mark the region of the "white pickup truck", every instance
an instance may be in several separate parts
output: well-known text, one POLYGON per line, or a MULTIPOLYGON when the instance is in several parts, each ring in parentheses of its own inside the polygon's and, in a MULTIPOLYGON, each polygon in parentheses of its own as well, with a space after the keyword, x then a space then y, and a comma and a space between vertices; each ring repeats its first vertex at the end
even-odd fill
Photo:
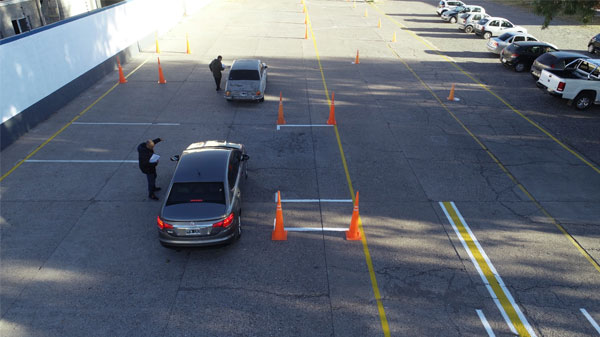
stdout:
POLYGON ((544 69, 541 74, 539 79, 536 84, 540 88, 545 90, 552 95, 570 100, 578 110, 585 110, 595 103, 600 103, 600 59, 577 59, 566 65, 564 70, 552 70, 544 69))

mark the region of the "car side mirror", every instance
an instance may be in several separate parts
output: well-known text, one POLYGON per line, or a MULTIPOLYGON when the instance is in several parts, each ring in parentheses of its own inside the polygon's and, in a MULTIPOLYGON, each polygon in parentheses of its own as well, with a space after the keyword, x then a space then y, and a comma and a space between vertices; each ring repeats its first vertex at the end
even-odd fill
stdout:
POLYGON ((263 64, 263 65, 265 69, 269 67, 265 64, 263 64))
POLYGON ((180 157, 179 155, 175 155, 169 158, 171 159, 169 160, 174 161, 179 161, 180 157))
POLYGON ((250 158, 247 154, 243 154, 241 158, 241 161, 246 161, 250 159, 250 158))

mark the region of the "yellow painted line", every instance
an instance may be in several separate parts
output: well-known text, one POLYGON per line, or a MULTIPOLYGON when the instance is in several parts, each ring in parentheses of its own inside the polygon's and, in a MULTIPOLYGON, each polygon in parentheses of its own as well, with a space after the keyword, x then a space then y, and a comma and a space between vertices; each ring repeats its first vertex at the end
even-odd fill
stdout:
POLYGON ((454 203, 448 202, 439 202, 442 208, 456 233, 480 275, 485 285, 491 293, 492 297, 500 304, 499 308, 505 318, 508 317, 511 330, 515 329, 520 336, 535 336, 535 333, 509 292, 498 273, 466 223, 455 207, 454 203))
MULTIPOLYGON (((369 273, 375 299, 377 304, 378 312, 383 332, 385 337, 390 337, 390 330, 377 281, 365 233, 360 216, 359 217, 359 229, 361 233, 361 240, 364 254, 369 273)), ((355 195, 349 171, 337 125, 335 125, 334 129, 346 178, 353 203, 355 202, 355 195)), ((319 54, 315 36, 307 8, 306 12, 307 20, 307 24, 312 38, 321 75, 324 89, 328 104, 329 106, 331 104, 324 73, 319 54)))
POLYGON ((496 98, 515 113, 524 119, 552 140, 595 171, 595 172, 600 174, 600 169, 581 155, 559 140, 548 131, 514 107, 484 84, 478 80, 456 63, 456 62, 445 55, 436 47, 401 23, 390 17, 376 5, 372 3, 369 4, 373 7, 386 18, 410 34, 424 45, 432 49, 437 54, 478 85, 496 98))
MULTIPOLYGON (((16 170, 20 166, 48 144, 51 141, 60 134, 88 111, 117 87, 119 84, 118 82, 109 89, 102 95, 91 104, 83 110, 70 121, 41 144, 24 158, 20 161, 6 173, 0 177, 0 182, 2 181, 16 170)), ((151 58, 148 58, 144 61, 137 67, 126 76, 127 78, 136 71, 151 58)))

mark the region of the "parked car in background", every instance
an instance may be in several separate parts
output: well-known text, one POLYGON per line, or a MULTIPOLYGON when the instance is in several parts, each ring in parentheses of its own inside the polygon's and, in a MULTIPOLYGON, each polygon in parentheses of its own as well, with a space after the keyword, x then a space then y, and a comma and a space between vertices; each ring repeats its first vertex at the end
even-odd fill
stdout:
POLYGON ((453 10, 449 10, 445 12, 441 15, 441 19, 448 22, 455 23, 458 21, 458 15, 465 13, 485 13, 485 9, 482 6, 466 5, 464 6, 456 6, 453 10))
POLYGON ((516 72, 529 71, 535 59, 546 52, 552 52, 559 51, 552 45, 544 42, 534 41, 524 41, 522 42, 515 42, 504 48, 500 56, 500 60, 505 66, 512 67, 516 72))
POLYGON ((488 17, 490 18, 485 18, 476 23, 474 31, 478 35, 483 36, 486 40, 494 36, 498 36, 506 32, 518 32, 525 33, 528 31, 523 27, 515 25, 508 20, 504 18, 496 17, 488 17))
POLYGON ((600 60, 596 59, 578 59, 566 65, 566 70, 543 69, 539 79, 536 83, 538 87, 544 90, 551 95, 570 100, 578 110, 584 110, 590 107, 594 104, 600 103, 600 60))
POLYGON ((465 4, 464 2, 456 0, 441 0, 439 3, 437 9, 436 7, 436 12, 438 16, 440 16, 445 12, 449 10, 451 10, 458 6, 464 6, 465 4))
POLYGON ((514 42, 531 41, 538 41, 538 39, 531 35, 526 33, 514 32, 506 32, 498 37, 489 39, 486 45, 487 49, 492 52, 496 54, 500 54, 504 48, 514 42))
POLYGON ((221 141, 208 141, 190 144, 181 155, 174 156, 170 159, 178 162, 167 193, 167 197, 157 218, 159 240, 163 246, 196 246, 213 245, 233 241, 239 238, 241 234, 241 188, 243 180, 247 178, 246 165, 248 158, 243 145, 221 141))
POLYGON ((224 96, 228 101, 237 100, 264 101, 264 93, 266 89, 267 81, 267 65, 259 60, 257 59, 240 59, 234 61, 229 72, 228 79, 226 83, 224 96))
POLYGON ((597 36, 592 37, 590 41, 588 43, 588 52, 592 53, 593 54, 600 50, 600 34, 595 35, 597 36))
MULTIPOLYGON (((586 59, 590 57, 579 53, 562 51, 557 51, 555 52, 548 52, 543 54, 537 58, 534 62, 531 67, 530 73, 536 80, 540 77, 542 70, 546 69, 559 70, 565 70, 565 66, 573 61, 577 59, 586 59)), ((573 68, 576 65, 572 65, 573 68)))
POLYGON ((474 30, 474 25, 479 21, 482 19, 489 17, 489 15, 482 13, 465 13, 460 15, 458 21, 457 20, 459 30, 463 30, 466 33, 472 33, 474 30))

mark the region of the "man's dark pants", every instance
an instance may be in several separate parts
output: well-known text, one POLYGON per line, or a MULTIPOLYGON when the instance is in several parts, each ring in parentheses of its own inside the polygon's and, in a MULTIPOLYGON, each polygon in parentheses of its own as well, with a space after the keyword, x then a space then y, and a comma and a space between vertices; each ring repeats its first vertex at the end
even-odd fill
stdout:
POLYGON ((216 89, 219 90, 220 90, 220 87, 222 76, 214 76, 215 81, 216 85, 216 89))
POLYGON ((148 191, 149 195, 152 195, 154 192, 156 188, 155 184, 157 176, 157 174, 155 173, 149 173, 151 174, 146 174, 147 178, 148 186, 148 191))

